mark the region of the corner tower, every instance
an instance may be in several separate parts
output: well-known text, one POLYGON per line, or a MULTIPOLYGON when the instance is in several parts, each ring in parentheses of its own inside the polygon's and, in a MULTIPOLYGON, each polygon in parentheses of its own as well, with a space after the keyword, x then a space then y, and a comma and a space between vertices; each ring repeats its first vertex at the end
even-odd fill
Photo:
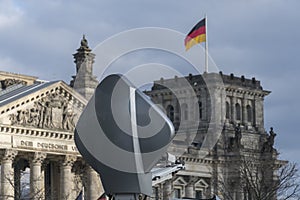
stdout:
POLYGON ((93 75, 93 65, 95 56, 96 55, 91 52, 92 51, 89 47, 88 45, 88 41, 86 39, 84 34, 80 45, 80 46, 75 54, 73 54, 74 58, 74 62, 76 65, 76 75, 71 77, 74 79, 70 82, 70 86, 72 87, 79 93, 89 100, 93 94, 96 87, 97 87, 98 83, 96 76, 93 75))

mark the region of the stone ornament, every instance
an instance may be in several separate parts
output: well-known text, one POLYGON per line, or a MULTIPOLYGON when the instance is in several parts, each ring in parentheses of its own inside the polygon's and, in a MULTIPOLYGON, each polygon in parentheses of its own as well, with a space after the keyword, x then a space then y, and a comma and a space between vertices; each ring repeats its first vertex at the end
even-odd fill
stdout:
POLYGON ((2 151, 2 155, 1 157, 2 161, 13 161, 16 156, 17 156, 18 152, 18 151, 11 149, 4 149, 6 150, 2 151))
POLYGON ((74 163, 77 159, 77 157, 73 155, 66 155, 62 160, 61 165, 64 166, 73 166, 74 163))
POLYGON ((47 153, 40 152, 36 152, 32 155, 31 162, 34 163, 42 163, 45 159, 47 157, 47 153))
POLYGON ((5 89, 10 86, 19 84, 26 85, 28 84, 24 81, 15 79, 5 79, 0 81, 1 83, 1 89, 5 89))
POLYGON ((271 152, 276 152, 275 148, 274 147, 274 141, 277 134, 273 131, 273 127, 271 127, 269 133, 269 135, 267 137, 265 142, 263 143, 262 150, 263 154, 265 152, 273 153, 271 152))
POLYGON ((241 142, 242 137, 242 133, 241 128, 239 123, 236 127, 235 125, 234 133, 234 137, 230 137, 229 140, 229 144, 228 149, 231 151, 240 149, 244 147, 241 142))
POLYGON ((84 48, 88 48, 86 49, 90 48, 88 46, 88 42, 85 37, 85 35, 83 35, 83 37, 81 41, 81 47, 84 48))
POLYGON ((16 114, 9 114, 9 118, 11 125, 15 125, 30 126, 38 128, 45 128, 58 129, 70 131, 73 131, 75 127, 75 121, 74 119, 76 116, 69 102, 60 95, 58 91, 54 92, 56 93, 49 94, 45 97, 35 102, 32 108, 22 109, 24 110, 18 110, 16 114))
POLYGON ((240 125, 239 123, 238 126, 235 127, 235 135, 234 140, 235 138, 235 144, 237 148, 241 148, 242 144, 241 146, 241 139, 242 137, 240 125))

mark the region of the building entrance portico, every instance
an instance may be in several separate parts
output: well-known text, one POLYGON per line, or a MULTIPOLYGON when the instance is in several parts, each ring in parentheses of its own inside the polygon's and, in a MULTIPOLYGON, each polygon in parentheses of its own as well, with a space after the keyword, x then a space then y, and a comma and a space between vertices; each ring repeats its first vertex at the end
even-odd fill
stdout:
POLYGON ((88 199, 98 198, 103 190, 101 184, 99 175, 92 170, 84 161, 78 151, 74 143, 73 133, 76 122, 86 103, 85 99, 62 81, 54 82, 44 82, 36 81, 32 84, 23 83, 7 87, 15 87, 10 91, 4 90, 0 91, 0 162, 1 164, 0 199, 19 199, 27 190, 28 195, 28 199, 47 199, 51 200, 60 199, 75 199, 83 188, 88 199), (23 173, 26 168, 29 173, 29 177, 25 178, 29 185, 24 185, 24 178, 23 173))

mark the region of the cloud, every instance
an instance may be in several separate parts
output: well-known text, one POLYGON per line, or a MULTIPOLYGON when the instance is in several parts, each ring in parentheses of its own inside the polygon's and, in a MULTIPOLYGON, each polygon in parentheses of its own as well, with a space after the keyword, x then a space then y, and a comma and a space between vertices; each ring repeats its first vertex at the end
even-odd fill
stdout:
POLYGON ((3 0, 1 1, 0 2, 0 29, 6 28, 8 27, 15 26, 21 18, 23 14, 23 11, 17 6, 12 2, 14 1, 7 0, 3 0))

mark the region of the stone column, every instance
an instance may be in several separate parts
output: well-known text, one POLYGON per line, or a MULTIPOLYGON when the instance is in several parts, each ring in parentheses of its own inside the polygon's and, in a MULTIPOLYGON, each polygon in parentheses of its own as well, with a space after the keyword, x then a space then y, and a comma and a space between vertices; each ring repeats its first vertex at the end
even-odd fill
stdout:
POLYGON ((254 102, 255 114, 254 112, 255 125, 259 130, 259 131, 263 133, 264 131, 264 112, 263 97, 256 97, 254 102))
POLYGON ((14 159, 17 154, 17 151, 11 149, 7 149, 3 151, 3 156, 1 162, 1 193, 0 199, 10 200, 14 200, 14 171, 12 165, 14 159))
POLYGON ((226 122, 226 93, 225 89, 221 88, 223 89, 219 89, 220 91, 220 97, 219 95, 221 105, 220 106, 220 110, 221 108, 220 113, 221 111, 220 117, 220 121, 222 125, 226 122))
POLYGON ((172 198, 172 184, 170 180, 169 180, 165 181, 165 182, 163 186, 163 200, 171 200, 172 198))
POLYGON ((43 183, 44 185, 44 177, 42 174, 42 164, 47 155, 46 153, 38 152, 36 152, 30 159, 30 196, 32 200, 37 200, 44 199, 45 197, 45 193, 43 183))
POLYGON ((244 95, 242 102, 242 122, 244 126, 247 126, 248 123, 247 114, 246 100, 244 95))
POLYGON ((89 166, 87 166, 87 177, 86 194, 87 198, 85 199, 98 199, 104 192, 104 191, 100 178, 99 174, 91 167, 89 166))
POLYGON ((211 115, 211 119, 210 123, 212 123, 216 124, 220 121, 217 120, 217 116, 220 115, 218 108, 218 107, 220 104, 219 100, 218 99, 218 94, 219 90, 212 86, 209 86, 210 93, 211 91, 212 93, 210 95, 211 108, 210 109, 211 115))
POLYGON ((76 156, 66 155, 63 160, 60 167, 61 174, 60 181, 60 187, 61 185, 60 192, 60 200, 74 199, 73 194, 73 190, 72 192, 73 186, 73 175, 71 170, 72 170, 73 163, 76 161, 76 156))
POLYGON ((230 98, 231 102, 231 115, 230 119, 232 123, 235 123, 236 119, 236 111, 235 107, 236 101, 235 97, 232 97, 230 98))

